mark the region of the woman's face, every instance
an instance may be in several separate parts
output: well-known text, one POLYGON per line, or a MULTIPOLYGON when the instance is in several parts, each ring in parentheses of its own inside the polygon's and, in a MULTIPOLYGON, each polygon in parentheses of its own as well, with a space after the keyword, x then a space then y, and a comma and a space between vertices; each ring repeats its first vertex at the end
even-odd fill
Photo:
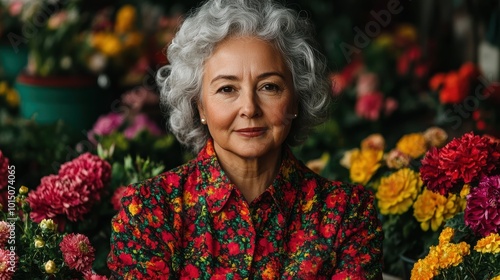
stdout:
POLYGON ((205 119, 211 135, 214 140, 214 146, 219 156, 222 154, 236 156, 247 159, 263 157, 278 153, 289 132, 293 117, 297 112, 297 104, 294 92, 292 76, 280 52, 270 44, 260 39, 252 37, 230 37, 217 45, 213 53, 206 61, 203 75, 201 101, 198 105, 201 118, 205 119))

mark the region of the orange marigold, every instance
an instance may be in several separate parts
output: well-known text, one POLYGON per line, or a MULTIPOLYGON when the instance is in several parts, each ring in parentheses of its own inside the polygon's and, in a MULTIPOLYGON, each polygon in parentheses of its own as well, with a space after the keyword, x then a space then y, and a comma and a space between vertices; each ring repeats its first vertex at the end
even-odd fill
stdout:
POLYGON ((439 238, 439 242, 440 246, 442 244, 450 243, 452 238, 453 238, 455 231, 453 228, 447 227, 446 228, 445 227, 441 233, 440 233, 439 238))
POLYGON ((396 148, 403 153, 407 154, 413 158, 417 158, 421 156, 426 152, 428 148, 426 139, 422 133, 412 133, 403 136, 396 144, 396 148))
POLYGON ((388 214, 401 214, 407 211, 412 205, 421 189, 423 184, 418 173, 408 168, 403 168, 391 174, 390 176, 382 178, 376 194, 378 201, 378 205, 381 213, 385 215, 388 214))
POLYGON ((491 253, 496 254, 500 253, 500 235, 497 233, 492 233, 487 236, 479 240, 474 248, 477 252, 484 253, 491 253))

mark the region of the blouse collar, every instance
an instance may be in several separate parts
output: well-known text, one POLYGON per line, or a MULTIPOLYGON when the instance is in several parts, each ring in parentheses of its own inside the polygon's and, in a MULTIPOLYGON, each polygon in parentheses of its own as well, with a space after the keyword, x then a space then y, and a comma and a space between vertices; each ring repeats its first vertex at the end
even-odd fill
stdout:
MULTIPOLYGON (((197 157, 198 166, 200 170, 201 181, 203 188, 201 191, 207 202, 208 210, 214 214, 221 211, 236 186, 231 182, 221 167, 214 149, 213 140, 210 138, 204 147, 199 153, 197 157)), ((285 145, 282 160, 278 174, 266 191, 270 193, 282 214, 288 219, 295 201, 295 200, 303 172, 298 172, 302 165, 293 155, 289 147, 285 145)))

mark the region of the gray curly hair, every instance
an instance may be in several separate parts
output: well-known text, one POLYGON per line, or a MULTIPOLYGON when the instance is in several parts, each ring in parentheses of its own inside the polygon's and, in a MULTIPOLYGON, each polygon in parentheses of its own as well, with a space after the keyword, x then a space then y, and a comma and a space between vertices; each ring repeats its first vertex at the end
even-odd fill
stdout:
POLYGON ((326 59, 318 50, 313 35, 313 27, 309 20, 300 16, 296 11, 271 0, 209 0, 191 13, 184 21, 167 50, 169 64, 159 69, 157 79, 161 95, 161 106, 167 115, 170 130, 182 144, 196 152, 202 148, 210 136, 208 129, 200 121, 197 104, 201 94, 201 83, 204 70, 204 63, 219 42, 231 36, 254 36, 270 42, 281 52, 292 74, 295 92, 299 104, 298 117, 294 119, 286 143, 290 145, 298 145, 306 139, 313 128, 327 119, 329 106, 331 99, 331 89, 329 80, 326 74, 326 59))

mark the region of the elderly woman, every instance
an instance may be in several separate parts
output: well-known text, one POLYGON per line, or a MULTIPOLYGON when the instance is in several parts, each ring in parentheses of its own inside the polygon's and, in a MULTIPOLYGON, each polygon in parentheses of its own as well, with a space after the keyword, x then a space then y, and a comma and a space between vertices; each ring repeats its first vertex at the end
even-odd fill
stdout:
POLYGON ((381 279, 382 233, 373 204, 373 195, 362 187, 328 180, 311 171, 294 157, 289 147, 303 141, 312 127, 326 119, 330 95, 324 59, 313 46, 311 24, 292 10, 271 1, 255 0, 209 0, 185 20, 168 49, 169 64, 159 72, 162 99, 168 110, 170 128, 180 142, 197 152, 196 158, 181 166, 146 181, 130 186, 122 198, 122 209, 113 220, 109 267, 118 279, 301 279, 381 279))

